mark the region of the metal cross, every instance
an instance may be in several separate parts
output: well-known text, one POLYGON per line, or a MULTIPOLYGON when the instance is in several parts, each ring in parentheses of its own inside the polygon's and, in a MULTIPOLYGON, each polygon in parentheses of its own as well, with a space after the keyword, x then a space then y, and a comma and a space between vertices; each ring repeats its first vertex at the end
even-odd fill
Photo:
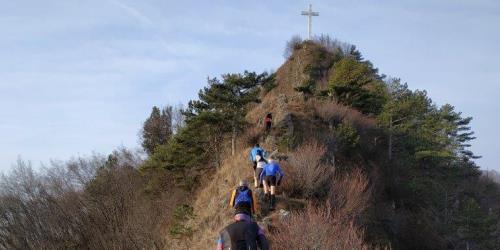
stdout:
POLYGON ((312 16, 319 16, 319 12, 313 12, 312 10, 312 6, 310 3, 309 8, 309 10, 307 11, 302 11, 301 14, 302 15, 308 16, 308 33, 309 39, 310 41, 312 37, 311 33, 311 30, 312 16))

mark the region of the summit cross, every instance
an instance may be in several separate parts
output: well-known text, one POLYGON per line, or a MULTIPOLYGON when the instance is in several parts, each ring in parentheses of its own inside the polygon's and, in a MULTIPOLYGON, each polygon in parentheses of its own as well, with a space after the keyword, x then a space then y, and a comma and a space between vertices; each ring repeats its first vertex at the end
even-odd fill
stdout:
POLYGON ((319 16, 319 12, 313 12, 312 10, 312 6, 310 3, 309 8, 309 10, 307 11, 302 11, 301 14, 302 15, 308 16, 308 35, 310 41, 312 37, 311 25, 312 27, 312 16, 319 16))

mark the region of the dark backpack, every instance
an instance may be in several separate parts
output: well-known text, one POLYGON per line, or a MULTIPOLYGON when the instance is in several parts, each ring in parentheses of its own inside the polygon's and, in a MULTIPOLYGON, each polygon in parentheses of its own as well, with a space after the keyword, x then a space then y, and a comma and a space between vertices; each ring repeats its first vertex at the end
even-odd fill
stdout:
POLYGON ((250 222, 239 221, 229 225, 225 228, 221 234, 224 240, 224 249, 239 250, 258 250, 256 242, 259 228, 255 222, 250 222))
POLYGON ((251 189, 246 189, 244 190, 240 190, 238 193, 237 197, 235 199, 235 206, 236 206, 241 203, 251 203, 250 190, 251 189))
POLYGON ((264 158, 264 150, 260 149, 259 148, 256 152, 256 156, 259 155, 262 157, 260 158, 264 158))

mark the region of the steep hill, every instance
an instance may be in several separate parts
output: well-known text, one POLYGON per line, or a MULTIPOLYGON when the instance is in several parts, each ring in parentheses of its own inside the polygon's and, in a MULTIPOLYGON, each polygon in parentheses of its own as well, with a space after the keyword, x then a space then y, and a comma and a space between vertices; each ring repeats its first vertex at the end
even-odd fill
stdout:
MULTIPOLYGON (((279 156, 286 158, 292 156, 292 149, 305 142, 314 140, 335 145, 331 124, 324 123, 322 119, 338 119, 347 121, 360 129, 363 139, 369 141, 369 131, 375 130, 375 122, 373 118, 363 116, 360 112, 348 107, 328 101, 309 99, 303 94, 294 90, 305 82, 313 81, 321 88, 325 88, 328 69, 331 65, 332 55, 318 62, 318 55, 331 53, 324 48, 314 43, 308 43, 298 50, 294 54, 286 63, 277 70, 276 75, 275 87, 263 95, 260 103, 254 106, 248 113, 246 118, 249 123, 249 128, 239 141, 236 156, 227 158, 211 179, 197 194, 194 203, 194 217, 185 225, 194 231, 190 238, 181 238, 173 248, 184 247, 188 249, 207 249, 207 245, 213 244, 218 232, 232 220, 232 210, 228 208, 228 201, 230 193, 239 179, 247 179, 251 182, 253 174, 248 158, 252 138, 257 137, 262 146, 269 151, 277 151, 279 156), (268 113, 272 113, 274 125, 272 132, 268 135, 263 134, 262 118, 268 113), (319 80, 314 79, 306 72, 310 65, 319 65, 317 70, 323 72, 319 80)), ((315 202, 300 196, 293 198, 283 193, 279 196, 278 207, 282 212, 298 211, 304 209, 308 202, 315 202)), ((267 229, 276 228, 280 220, 279 209, 273 213, 268 213, 264 204, 256 219, 267 229)), ((334 161, 332 149, 328 149, 325 158, 331 158, 327 161, 334 161)), ((289 177, 286 186, 293 186, 294 177, 289 177)), ((291 170, 285 167, 285 173, 290 174, 291 170)), ((293 188, 283 187, 289 191, 293 188)))
MULTIPOLYGON (((463 208, 469 196, 481 202, 476 193, 487 188, 478 178, 473 164, 455 162, 456 167, 443 168, 441 164, 451 164, 450 156, 442 157, 435 151, 405 151, 402 147, 414 147, 403 143, 405 133, 409 136, 414 128, 389 132, 384 126, 385 110, 390 103, 391 91, 387 91, 379 76, 368 61, 364 61, 355 49, 345 50, 338 46, 316 42, 304 42, 295 45, 293 54, 276 72, 274 86, 261 94, 261 102, 252 106, 246 116, 247 130, 237 139, 236 156, 226 156, 221 166, 201 185, 194 198, 193 205, 193 215, 185 225, 190 231, 181 238, 167 240, 173 243, 170 249, 211 249, 220 230, 232 220, 232 211, 228 206, 229 193, 241 179, 252 180, 252 171, 248 158, 248 153, 253 142, 259 142, 269 151, 275 151, 287 175, 278 197, 278 209, 274 212, 267 211, 265 204, 261 204, 261 208, 255 219, 265 228, 274 243, 273 249, 280 249, 308 247, 307 237, 319 238, 319 249, 341 248, 362 249, 376 247, 387 247, 399 249, 434 249, 454 248, 468 244, 476 247, 493 245, 495 240, 479 240, 457 233, 463 226, 450 221, 469 216, 463 208), (347 59, 357 61, 369 68, 369 83, 353 90, 364 94, 339 92, 341 88, 332 90, 332 79, 343 70, 340 65, 347 59), (359 100, 371 101, 379 94, 386 104, 378 109, 368 109, 359 104, 359 100), (262 119, 268 112, 273 114, 273 128, 269 134, 265 134, 262 119), (348 102, 356 95, 369 98, 348 102), (407 155, 428 152, 429 156, 407 155), (318 224, 315 228, 306 228, 309 223, 318 224)), ((399 90, 419 96, 420 92, 405 90, 403 85, 399 90)), ((349 73, 355 81, 360 79, 347 69, 349 73)), ((487 224, 485 212, 480 219, 487 224)), ((407 104, 399 103, 400 108, 407 104)))
MULTIPOLYGON (((185 247, 187 249, 207 249, 207 246, 212 246, 220 230, 232 220, 233 211, 228 206, 230 193, 240 179, 247 179, 251 184, 253 179, 253 171, 248 160, 248 153, 250 149, 249 138, 255 137, 259 138, 261 145, 270 151, 278 150, 278 143, 276 138, 283 138, 294 134, 294 120, 292 116, 303 112, 303 97, 293 90, 293 86, 289 82, 293 80, 285 78, 290 68, 299 67, 292 72, 300 72, 304 67, 293 63, 293 61, 289 61, 276 72, 276 87, 262 97, 262 102, 251 109, 246 118, 250 124, 249 129, 238 143, 237 155, 233 157, 227 157, 211 179, 197 194, 193 205, 195 217, 185 224, 190 228, 194 230, 192 235, 189 239, 183 238, 177 241, 171 248, 185 247), (262 136, 263 129, 262 118, 269 112, 273 113, 274 126, 273 135, 266 137, 262 136)), ((301 73, 295 76, 298 82, 303 77, 301 73)), ((265 215, 260 214, 259 218, 265 215)))

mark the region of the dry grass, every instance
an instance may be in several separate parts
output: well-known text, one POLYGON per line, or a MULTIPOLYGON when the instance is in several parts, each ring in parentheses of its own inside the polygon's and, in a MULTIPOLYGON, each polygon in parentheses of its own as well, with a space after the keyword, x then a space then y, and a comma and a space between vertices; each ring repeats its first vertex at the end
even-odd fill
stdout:
MULTIPOLYGON (((294 88, 300 86, 309 79, 308 75, 304 73, 306 67, 314 62, 314 51, 322 47, 313 44, 310 44, 295 52, 291 59, 286 61, 276 72, 276 87, 262 97, 262 102, 250 110, 246 117, 248 122, 252 124, 258 124, 261 119, 269 112, 273 113, 273 122, 276 124, 285 119, 288 113, 293 112, 303 112, 305 107, 302 94, 294 90, 294 88)), ((321 86, 320 82, 317 83, 321 86)))
POLYGON ((191 237, 179 240, 173 240, 168 249, 210 249, 214 248, 216 239, 220 230, 232 221, 233 210, 228 207, 230 193, 236 186, 241 177, 250 181, 253 177, 253 170, 248 160, 248 154, 249 148, 246 148, 238 153, 234 158, 226 160, 218 171, 214 175, 212 181, 210 182, 195 195, 196 199, 193 206, 194 210, 195 218, 185 224, 194 231, 191 237))

